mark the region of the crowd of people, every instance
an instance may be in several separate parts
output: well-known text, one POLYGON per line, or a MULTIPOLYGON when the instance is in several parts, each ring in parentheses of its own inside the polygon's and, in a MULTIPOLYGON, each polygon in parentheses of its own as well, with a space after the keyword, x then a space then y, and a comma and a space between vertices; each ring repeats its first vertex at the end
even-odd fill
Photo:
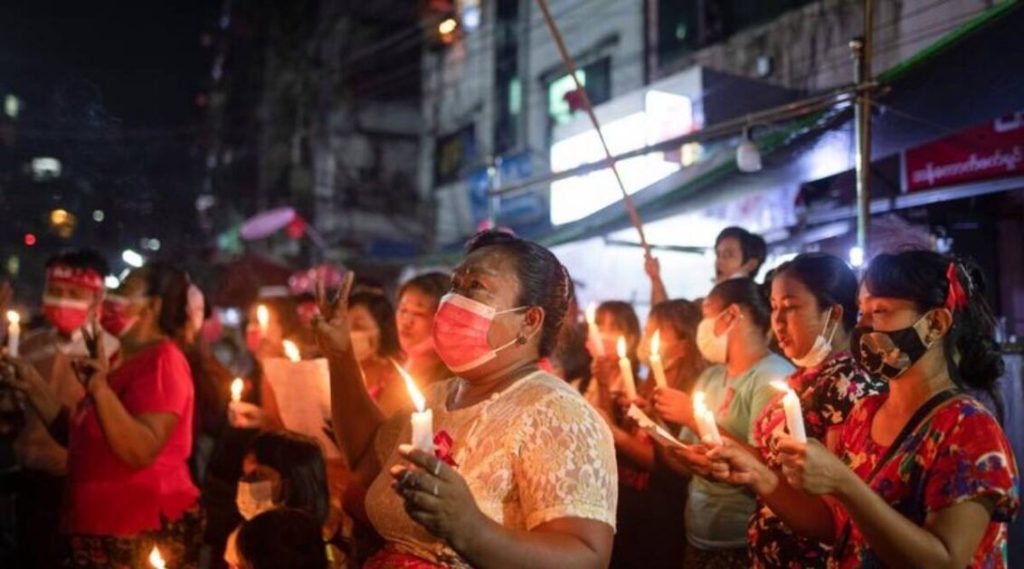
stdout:
MULTIPOLYGON (((48 262, 40 324, 9 345, 0 369, 0 391, 12 392, 24 419, 0 436, 13 450, 18 560, 25 567, 433 568, 438 567, 723 567, 1007 567, 1007 530, 1020 505, 1018 466, 999 420, 1000 410, 975 397, 995 388, 1003 368, 980 272, 964 260, 921 249, 878 254, 859 277, 842 259, 823 253, 803 253, 759 277, 767 252, 761 237, 734 226, 717 236, 714 284, 703 298, 671 299, 656 258, 642 265, 652 282, 651 313, 641 315, 626 301, 606 300, 588 323, 580 307, 571 273, 543 246, 495 229, 477 234, 451 273, 427 272, 400 284, 394 297, 350 273, 303 291, 257 299, 237 334, 223 329, 186 271, 158 261, 133 270, 114 291, 103 287, 109 269, 100 255, 87 249, 60 254, 48 262), (325 421, 294 423, 299 383, 324 380, 324 405, 297 410, 325 421), (280 361, 314 362, 302 374, 280 361)), ((3 288, 0 304, 11 304, 9 287, 3 288)))

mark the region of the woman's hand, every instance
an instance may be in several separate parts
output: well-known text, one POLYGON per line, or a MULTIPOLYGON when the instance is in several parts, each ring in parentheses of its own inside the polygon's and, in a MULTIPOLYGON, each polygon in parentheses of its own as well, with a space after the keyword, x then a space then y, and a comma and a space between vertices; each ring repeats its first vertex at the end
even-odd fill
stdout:
POLYGON ((756 456, 730 440, 725 438, 723 445, 710 450, 707 455, 711 460, 711 475, 718 480, 735 485, 747 486, 760 495, 767 495, 774 491, 778 484, 778 476, 756 456))
POLYGON ((691 397, 685 392, 676 389, 664 387, 656 390, 654 396, 654 406, 658 414, 667 421, 679 425, 690 426, 693 422, 693 406, 691 397))
POLYGON ((86 358, 77 358, 72 361, 72 367, 81 383, 85 386, 89 395, 94 396, 100 391, 109 388, 108 379, 110 368, 110 362, 106 350, 106 346, 101 334, 98 319, 95 315, 90 320, 89 325, 82 328, 82 332, 85 336, 86 342, 91 348, 91 355, 86 358), (91 331, 87 329, 91 327, 91 331))
POLYGON ((673 445, 666 447, 663 458, 668 466, 679 474, 688 475, 697 475, 706 478, 710 476, 712 463, 707 454, 712 447, 702 444, 677 446, 673 445))
POLYGON ((333 299, 328 299, 324 285, 322 281, 318 281, 316 285, 316 298, 320 314, 313 319, 313 327, 316 343, 321 352, 328 357, 339 357, 351 351, 351 340, 349 324, 349 315, 348 300, 354 280, 354 272, 350 270, 346 273, 341 288, 333 299))
POLYGON ((414 467, 398 465, 391 468, 390 473, 394 480, 393 489, 404 499, 406 513, 434 536, 444 540, 458 550, 476 528, 480 527, 483 515, 462 476, 442 461, 431 454, 413 448, 409 445, 399 445, 399 454, 414 467))
POLYGON ((778 439, 782 472, 789 484, 795 488, 817 495, 838 493, 851 476, 856 477, 850 469, 837 457, 830 452, 818 440, 811 439, 806 443, 800 443, 788 436, 782 434, 778 439))
POLYGON ((55 392, 45 381, 33 365, 22 359, 4 356, 1 364, 5 367, 2 383, 3 383, 22 393, 46 424, 50 424, 60 412, 62 405, 55 392))

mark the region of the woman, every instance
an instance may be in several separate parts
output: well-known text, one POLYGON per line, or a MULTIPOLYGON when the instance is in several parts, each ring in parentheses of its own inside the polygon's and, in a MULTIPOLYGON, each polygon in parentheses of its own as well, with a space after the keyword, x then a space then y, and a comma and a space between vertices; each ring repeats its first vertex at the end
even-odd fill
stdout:
POLYGON ((869 372, 889 381, 889 392, 865 398, 851 413, 839 438, 835 455, 813 439, 804 445, 784 436, 779 440, 781 475, 731 447, 712 452, 717 476, 750 485, 796 533, 834 544, 832 567, 1006 567, 1007 526, 1019 509, 1019 476, 1010 446, 996 419, 978 401, 960 391, 965 388, 992 390, 1002 372, 1002 361, 995 345, 993 319, 984 298, 980 272, 967 270, 961 262, 927 250, 878 255, 869 266, 860 294, 861 319, 852 337, 853 355, 869 372))
MULTIPOLYGON (((326 465, 319 445, 314 439, 289 431, 269 431, 260 434, 253 442, 243 461, 241 478, 238 483, 236 502, 239 512, 245 520, 251 520, 265 511, 283 507, 299 509, 311 515, 322 529, 321 547, 337 533, 337 519, 330 519, 326 465)), ((231 566, 240 566, 238 553, 233 534, 225 551, 225 561, 231 566)), ((338 558, 337 552, 332 552, 334 558, 338 558)))
POLYGON ((183 271, 155 262, 132 272, 123 283, 119 294, 129 299, 125 312, 130 324, 121 337, 122 364, 111 371, 102 341, 95 344, 95 356, 75 363, 89 396, 75 409, 62 408, 33 367, 15 359, 15 387, 23 391, 51 432, 68 442, 68 478, 62 519, 63 530, 70 535, 71 567, 140 567, 155 544, 180 567, 197 567, 200 520, 198 492, 190 478, 187 461, 192 445, 193 385, 186 359, 170 337, 185 324, 189 282, 183 271))
MULTIPOLYGON (((776 394, 770 382, 783 379, 793 371, 792 366, 769 350, 770 309, 757 284, 745 277, 719 282, 704 301, 702 309, 703 319, 697 329, 697 344, 704 358, 713 365, 705 370, 696 382, 696 389, 704 393, 708 408, 713 412, 722 435, 753 445, 752 421, 776 394)), ((705 445, 698 444, 688 449, 669 448, 664 456, 670 467, 685 475, 696 474, 690 483, 685 513, 687 538, 686 567, 748 567, 746 527, 755 509, 755 500, 743 489, 707 478, 710 464, 704 454, 705 445)), ((689 395, 673 388, 663 388, 655 393, 655 408, 664 420, 688 426, 686 439, 691 442, 699 442, 692 434, 696 429, 689 395)))
POLYGON ((395 323, 395 313, 390 301, 383 295, 370 292, 352 293, 349 302, 350 328, 353 350, 362 369, 367 388, 386 416, 390 416, 396 412, 410 407, 408 395, 394 364, 402 358, 395 323))
MULTIPOLYGON (((867 374, 849 351, 849 335, 856 321, 857 278, 845 262, 832 255, 812 253, 800 255, 775 269, 771 284, 772 327, 781 350, 798 368, 786 381, 799 398, 807 436, 834 448, 842 427, 855 404, 863 397, 880 393, 886 389, 885 383, 867 374)), ((747 527, 752 566, 796 569, 804 567, 825 567, 830 547, 825 544, 795 536, 763 501, 759 499, 758 508, 747 527)), ((755 455, 773 469, 780 468, 776 437, 786 431, 786 417, 780 392, 755 421, 753 428, 755 455)))
POLYGON ((601 419, 568 384, 539 370, 537 361, 550 353, 568 303, 565 273, 555 257, 543 247, 502 232, 490 231, 479 234, 468 246, 468 254, 452 276, 452 292, 443 299, 435 317, 433 338, 439 357, 460 376, 430 387, 425 400, 433 415, 436 455, 398 445, 410 440, 409 420, 400 416, 386 427, 384 418, 367 393, 352 352, 344 301, 323 302, 316 328, 318 341, 331 363, 332 409, 340 443, 357 475, 373 482, 366 500, 371 520, 389 544, 366 565, 370 567, 464 567, 468 566, 603 567, 608 565, 614 529, 616 482, 613 441, 601 419))
MULTIPOLYGON (((685 522, 683 517, 688 481, 671 473, 657 460, 655 443, 629 419, 625 418, 622 407, 630 403, 619 397, 618 418, 610 424, 618 452, 620 484, 619 488, 618 529, 615 538, 611 567, 678 567, 682 565, 686 542, 678 535, 685 522)), ((657 331, 660 340, 659 353, 662 358, 667 385, 688 393, 704 365, 695 343, 695 332, 700 319, 700 309, 686 300, 673 300, 656 305, 649 316, 642 341, 637 350, 639 359, 649 364, 652 338, 657 331)), ((633 402, 649 412, 655 379, 649 376, 639 387, 641 400, 633 402)))
POLYGON ((406 357, 403 365, 417 380, 421 386, 427 386, 455 376, 445 365, 435 350, 432 336, 434 316, 442 297, 449 292, 451 285, 451 275, 439 272, 430 272, 412 278, 401 286, 398 293, 396 320, 400 345, 406 357))
MULTIPOLYGON (((625 388, 622 383, 619 366, 619 357, 617 351, 619 338, 625 339, 626 357, 630 360, 634 379, 639 369, 637 350, 641 337, 639 320, 632 306, 623 301, 606 301, 599 305, 595 314, 595 322, 597 326, 604 356, 592 358, 591 367, 591 380, 584 388, 585 398, 599 409, 612 412, 617 394, 624 393, 625 388)), ((591 353, 597 353, 595 349, 591 346, 591 353)))

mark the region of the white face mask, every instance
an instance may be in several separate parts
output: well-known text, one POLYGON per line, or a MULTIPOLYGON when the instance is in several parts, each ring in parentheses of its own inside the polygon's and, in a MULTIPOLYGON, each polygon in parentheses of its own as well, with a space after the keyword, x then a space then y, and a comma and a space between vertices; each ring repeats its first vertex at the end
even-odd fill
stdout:
POLYGON ((239 512, 245 520, 250 520, 258 515, 275 507, 273 500, 273 487, 271 482, 267 480, 251 481, 239 480, 236 498, 236 504, 239 512))
POLYGON ((698 348, 704 359, 711 363, 716 364, 725 363, 726 359, 728 343, 728 336, 735 324, 735 320, 720 336, 715 334, 714 330, 718 319, 726 313, 724 312, 715 317, 704 318, 697 327, 696 336, 696 341, 698 348))
POLYGON ((373 336, 370 332, 359 330, 355 330, 350 333, 352 348, 357 361, 363 361, 376 353, 376 348, 373 336))
MULTIPOLYGON (((834 337, 838 323, 833 328, 827 339, 821 334, 818 334, 812 346, 804 356, 795 358, 790 359, 797 367, 807 369, 814 368, 824 361, 830 354, 832 350, 832 340, 834 337)), ((826 318, 825 324, 822 329, 823 334, 827 329, 831 320, 832 310, 830 309, 826 318)))

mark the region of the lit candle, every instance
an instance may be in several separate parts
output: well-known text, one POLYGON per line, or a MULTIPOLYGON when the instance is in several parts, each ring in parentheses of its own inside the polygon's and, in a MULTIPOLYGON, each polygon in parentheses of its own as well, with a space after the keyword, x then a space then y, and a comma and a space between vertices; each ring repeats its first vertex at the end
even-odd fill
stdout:
POLYGON ((411 418, 412 428, 412 443, 413 447, 424 452, 433 453, 434 449, 433 436, 433 418, 431 409, 427 409, 425 399, 416 386, 412 377, 399 365, 393 361, 394 365, 403 379, 410 396, 413 401, 417 411, 413 413, 411 418))
POLYGON ((807 443, 806 433, 799 399, 797 395, 785 382, 779 381, 774 381, 770 384, 777 389, 784 392, 783 405, 786 417, 787 427, 790 434, 796 441, 803 443, 807 443))
POLYGON ((660 330, 654 333, 651 343, 650 365, 656 384, 658 388, 667 388, 667 382, 663 365, 662 359, 660 355, 660 330))
POLYGON ((701 441, 708 444, 717 445, 721 445, 722 441, 714 415, 706 405, 706 396, 702 391, 696 391, 693 396, 694 418, 701 441))
POLYGON ((151 566, 155 569, 166 569, 166 563, 163 558, 158 548, 154 546, 150 553, 149 558, 149 562, 151 566))
POLYGON ((630 401, 635 400, 637 396, 635 381, 633 373, 631 360, 627 357, 626 346, 626 342, 624 337, 620 336, 617 345, 617 349, 619 357, 619 366, 625 392, 630 401))
POLYGON ((12 357, 18 357, 19 353, 20 336, 21 332, 20 323, 20 314, 12 309, 7 312, 8 327, 7 346, 8 354, 12 357))
POLYGON ((268 306, 261 304, 257 308, 256 315, 259 328, 262 337, 266 337, 268 332, 270 316, 268 306))
POLYGON ((596 357, 603 357, 606 355, 600 333, 596 323, 596 317, 597 305, 593 302, 588 305, 586 312, 586 317, 588 324, 588 333, 590 342, 595 352, 592 356, 596 357))
POLYGON ((230 388, 231 394, 231 402, 240 402, 242 392, 244 387, 244 383, 241 378, 237 378, 232 381, 230 388))
POLYGON ((293 362, 297 362, 301 361, 301 354, 298 348, 295 343, 290 340, 283 340, 283 348, 286 356, 289 360, 293 362))

